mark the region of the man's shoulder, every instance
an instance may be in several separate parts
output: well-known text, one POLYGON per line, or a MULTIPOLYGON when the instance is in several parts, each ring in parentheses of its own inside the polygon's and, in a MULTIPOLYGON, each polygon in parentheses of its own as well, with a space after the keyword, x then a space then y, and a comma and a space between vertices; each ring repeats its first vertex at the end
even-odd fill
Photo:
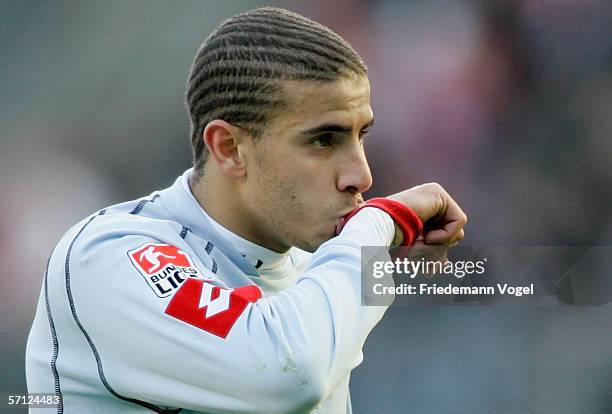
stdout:
POLYGON ((85 222, 88 227, 88 233, 94 233, 103 232, 110 236, 123 236, 132 234, 137 235, 151 235, 158 234, 165 235, 169 234, 179 236, 183 226, 177 221, 170 216, 158 216, 136 215, 124 212, 103 211, 99 213, 85 222))
POLYGON ((138 238, 149 239, 167 242, 179 240, 184 229, 182 224, 177 221, 168 213, 161 203, 158 195, 154 193, 153 195, 111 206, 94 213, 85 218, 73 226, 63 235, 58 244, 67 246, 78 238, 80 246, 89 246, 105 242, 138 238))

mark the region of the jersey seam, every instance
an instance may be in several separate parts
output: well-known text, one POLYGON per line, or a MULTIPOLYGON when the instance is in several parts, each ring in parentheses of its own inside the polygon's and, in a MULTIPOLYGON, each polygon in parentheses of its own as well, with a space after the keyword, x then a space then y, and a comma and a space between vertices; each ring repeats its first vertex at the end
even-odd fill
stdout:
POLYGON ((53 346, 53 352, 50 364, 54 379, 54 390, 55 394, 58 398, 57 414, 63 414, 63 396, 61 392, 61 386, 58 371, 56 365, 59 354, 59 344, 51 311, 48 294, 48 272, 50 260, 51 258, 49 257, 46 268, 44 278, 44 287, 45 305, 51 333, 53 346))
MULTIPOLYGON (((66 290, 72 315, 75 322, 87 341, 96 361, 99 377, 104 386, 112 395, 121 400, 136 404, 159 413, 179 413, 183 409, 165 409, 150 403, 132 398, 123 396, 116 392, 110 385, 106 379, 103 369, 101 358, 96 347, 87 331, 85 329, 77 315, 76 307, 72 293, 70 279, 70 260, 73 247, 76 241, 90 223, 97 217, 105 214, 106 210, 102 210, 98 214, 91 217, 83 226, 72 240, 67 251, 65 261, 65 270, 66 290)), ((143 209, 141 206, 138 212, 143 209)), ((146 202, 151 200, 142 200, 146 202)))
POLYGON ((134 215, 135 215, 139 214, 147 203, 153 203, 156 199, 160 197, 160 196, 159 192, 149 199, 145 199, 141 200, 129 214, 134 215))

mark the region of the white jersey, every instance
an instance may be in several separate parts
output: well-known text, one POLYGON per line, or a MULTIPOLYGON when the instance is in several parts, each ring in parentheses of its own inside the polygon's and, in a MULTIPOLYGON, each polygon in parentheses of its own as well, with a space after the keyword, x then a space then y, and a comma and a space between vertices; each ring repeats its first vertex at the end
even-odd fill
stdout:
POLYGON ((367 245, 389 246, 394 234, 394 222, 385 211, 366 207, 347 223, 340 235, 324 243, 311 255, 295 248, 282 255, 257 246, 229 232, 206 215, 189 190, 187 180, 192 171, 188 170, 173 186, 142 199, 113 206, 92 215, 69 230, 54 249, 45 274, 36 315, 28 340, 26 360, 27 383, 29 393, 55 393, 61 402, 56 409, 36 409, 36 413, 147 413, 151 412, 214 413, 350 413, 349 378, 351 370, 361 363, 364 340, 386 311, 386 307, 360 305, 360 246, 367 245))

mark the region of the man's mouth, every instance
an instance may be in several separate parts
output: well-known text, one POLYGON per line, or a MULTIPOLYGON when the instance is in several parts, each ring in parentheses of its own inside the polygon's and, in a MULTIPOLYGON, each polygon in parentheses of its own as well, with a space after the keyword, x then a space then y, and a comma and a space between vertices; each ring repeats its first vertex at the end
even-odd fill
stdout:
POLYGON ((362 197, 360 197, 355 201, 357 201, 356 205, 345 210, 341 213, 339 215, 335 222, 335 235, 338 235, 344 226, 346 219, 347 216, 356 209, 358 208, 365 203, 365 202, 362 197))
POLYGON ((336 221, 335 230, 335 235, 338 235, 342 229, 346 221, 343 216, 336 221))

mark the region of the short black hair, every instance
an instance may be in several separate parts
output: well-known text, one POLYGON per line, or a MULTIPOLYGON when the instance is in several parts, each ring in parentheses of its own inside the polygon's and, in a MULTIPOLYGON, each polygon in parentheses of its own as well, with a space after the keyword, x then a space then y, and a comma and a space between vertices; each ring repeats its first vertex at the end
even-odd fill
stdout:
POLYGON ((264 7, 237 15, 223 22, 201 45, 193 62, 187 85, 186 102, 191 120, 191 139, 196 173, 201 174, 208 154, 202 135, 207 124, 213 120, 220 119, 248 131, 254 139, 260 137, 266 122, 270 120, 275 110, 283 106, 280 81, 307 80, 330 82, 353 75, 367 75, 367 69, 361 58, 347 42, 328 28, 301 15, 280 8, 264 7))

